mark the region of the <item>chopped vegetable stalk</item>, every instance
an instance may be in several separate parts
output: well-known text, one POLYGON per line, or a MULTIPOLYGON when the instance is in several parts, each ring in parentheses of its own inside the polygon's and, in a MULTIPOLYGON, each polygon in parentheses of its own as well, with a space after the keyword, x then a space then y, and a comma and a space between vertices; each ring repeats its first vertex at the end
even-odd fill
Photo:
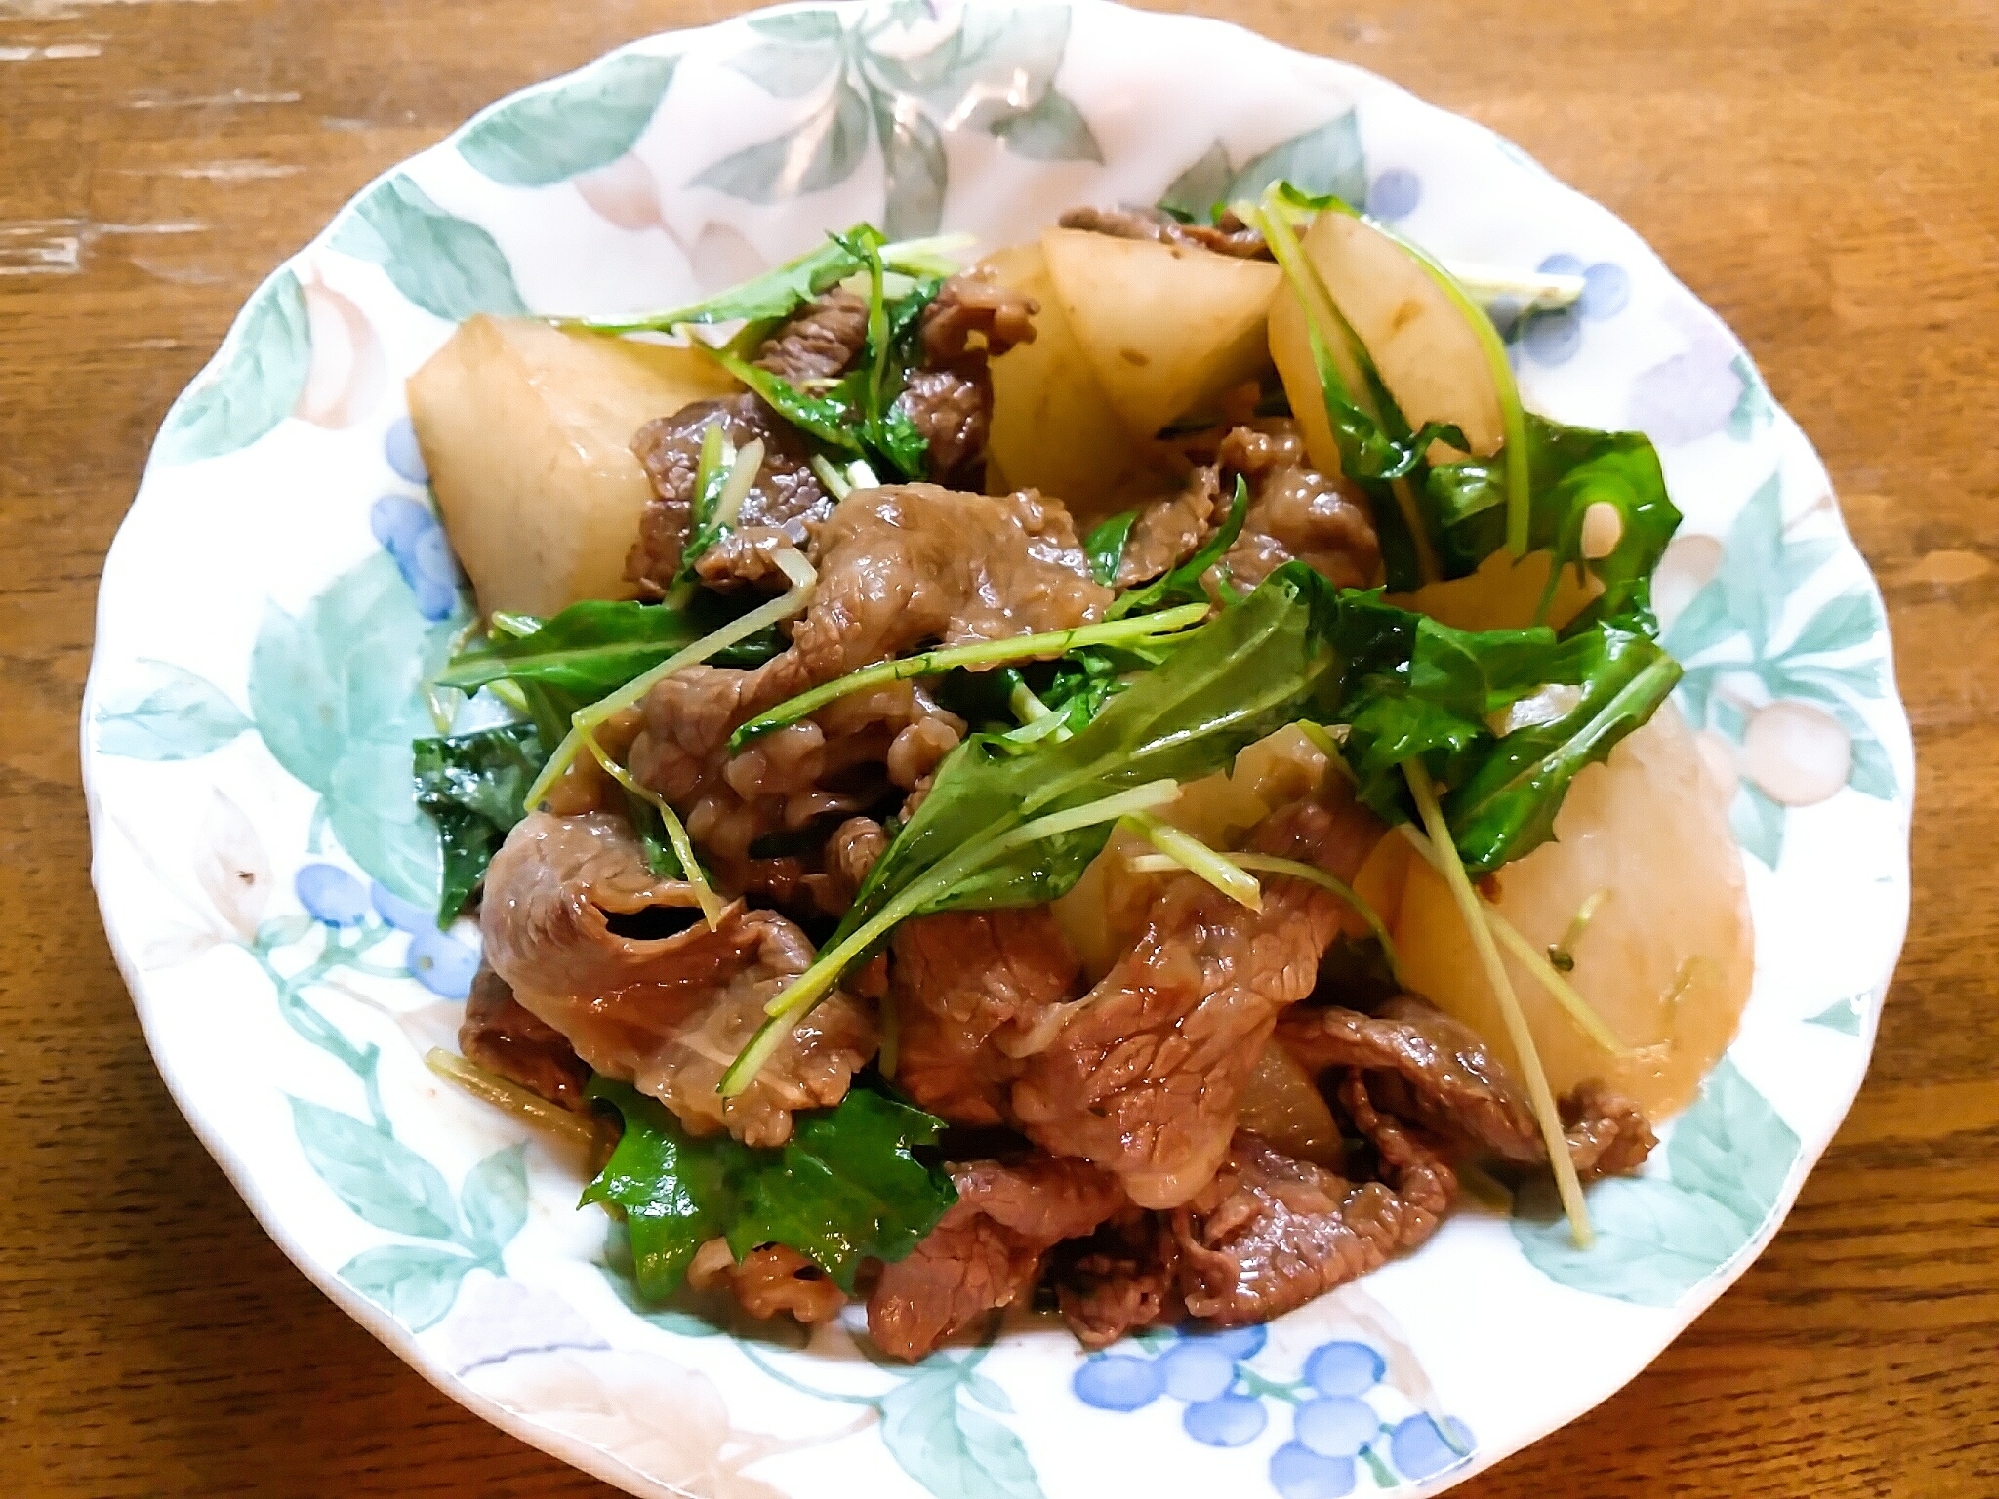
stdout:
POLYGON ((572 727, 526 795, 526 805, 531 809, 545 800, 553 784, 583 750, 583 739, 595 725, 641 701, 654 685, 686 667, 698 664, 733 644, 798 613, 806 606, 817 580, 815 572, 800 554, 785 548, 775 553, 773 559, 794 586, 786 593, 702 638, 572 717, 572 727))
POLYGON ((1123 820, 1123 824, 1147 839, 1160 854, 1174 865, 1197 876, 1231 899, 1253 911, 1261 911, 1262 895, 1259 883, 1231 858, 1217 852, 1190 834, 1147 814, 1135 814, 1123 820))
POLYGON ((720 534, 734 528, 743 505, 754 484, 763 460, 765 448, 762 439, 754 439, 732 459, 727 481, 709 517, 709 524, 718 539, 720 534))
MULTIPOLYGON (((1630 1056, 1630 1049, 1616 1035, 1596 1010, 1503 914, 1481 900, 1486 922, 1496 939, 1525 964, 1538 983, 1564 1008, 1584 1034, 1609 1054, 1619 1057, 1630 1056)), ((1414 848, 1440 875, 1445 873, 1429 837, 1406 824, 1400 829, 1414 848)))
POLYGON ((812 470, 836 501, 844 499, 854 488, 846 473, 821 454, 814 454, 809 461, 812 470))
POLYGON ((561 1136, 573 1144, 586 1148, 596 1145, 598 1130, 589 1118, 553 1104, 506 1079, 493 1075, 465 1058, 435 1046, 425 1054, 425 1064, 432 1073, 478 1099, 532 1125, 561 1136))
POLYGON ((1476 303, 1485 308, 1503 301, 1519 302, 1524 310, 1558 310, 1578 302, 1586 287, 1584 276, 1544 272, 1524 272, 1472 262, 1454 260, 1441 263, 1444 269, 1476 303))
POLYGON ((1178 782, 1161 780, 1022 824, 1008 832, 963 848, 907 886, 849 935, 820 954, 810 968, 766 1004, 766 1019, 720 1080, 717 1091, 727 1098, 741 1093, 802 1016, 831 990, 849 965, 888 934, 897 924, 948 892, 959 880, 1014 848, 1165 805, 1179 794, 1178 782))
POLYGON ((1410 760, 1403 765, 1409 788, 1441 864, 1441 871, 1471 937, 1487 979, 1502 1012, 1510 1040, 1518 1058, 1576 1247, 1588 1248, 1595 1240, 1560 1116, 1520 1003, 1502 962, 1481 902, 1458 855, 1429 775, 1420 764, 1410 760))
MULTIPOLYGON (((1245 871, 1283 875, 1316 884, 1338 897, 1361 916, 1379 945, 1395 982, 1401 984, 1399 955, 1391 934, 1377 912, 1348 884, 1316 866, 1277 856, 1246 852, 1233 852, 1216 856, 1245 871)), ((1128 861, 1127 866, 1133 873, 1148 874, 1171 873, 1184 870, 1187 866, 1164 854, 1138 856, 1128 861)))
POLYGON ((1605 887, 1596 891, 1586 898, 1571 919, 1558 943, 1549 950, 1548 957, 1551 965, 1564 974, 1572 971, 1574 964, 1573 949, 1585 933, 1596 912, 1610 893, 1605 887))
POLYGON ((939 674, 952 669, 988 667, 1015 661, 1060 656, 1079 646, 1136 641, 1198 625, 1210 608, 1203 602, 1129 619, 939 649, 867 667, 819 686, 753 718, 735 730, 729 745, 738 752, 752 739, 796 721, 845 696, 909 678, 939 674))
POLYGON ((718 929, 725 904, 710 886, 699 864, 691 839, 676 812, 664 798, 639 782, 602 747, 587 729, 583 735, 583 744, 604 771, 628 792, 650 805, 659 813, 673 851, 681 866, 682 875, 695 891, 697 901, 711 930, 718 929))

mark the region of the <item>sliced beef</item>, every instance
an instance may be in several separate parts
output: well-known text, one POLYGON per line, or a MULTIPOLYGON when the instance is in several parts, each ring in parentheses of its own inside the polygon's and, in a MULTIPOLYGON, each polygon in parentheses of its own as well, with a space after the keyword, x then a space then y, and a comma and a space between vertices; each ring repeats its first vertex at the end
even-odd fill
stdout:
MULTIPOLYGON (((1413 996, 1400 996, 1373 1017, 1337 1007, 1293 1010, 1279 1025, 1279 1042, 1310 1070, 1362 1069, 1377 1104, 1450 1140, 1521 1163, 1546 1162, 1547 1150, 1523 1086, 1473 1030, 1413 996)), ((1584 1176, 1628 1171, 1641 1164, 1657 1141, 1637 1106, 1588 1083, 1562 1102, 1571 1158, 1584 1176)))
POLYGON ((1120 557, 1116 583, 1121 589, 1148 583, 1191 557, 1227 515, 1228 502, 1223 499, 1219 472, 1213 465, 1195 468, 1178 494, 1148 503, 1135 520, 1120 557))
POLYGON ((1063 1246, 1056 1254, 1051 1272, 1062 1316, 1085 1348, 1102 1349, 1135 1331, 1180 1320, 1186 1308, 1178 1286, 1182 1253, 1168 1215, 1129 1206, 1087 1238, 1063 1246))
POLYGON ((1283 1155, 1260 1136, 1237 1133, 1216 1176, 1193 1201, 1172 1214, 1173 1230, 1181 1255, 1179 1288, 1191 1315, 1226 1326, 1270 1320, 1381 1266, 1395 1253, 1418 1246, 1433 1233, 1454 1200, 1455 1178, 1436 1152, 1403 1127, 1373 1111, 1358 1075, 1350 1075, 1340 1094, 1357 1126, 1375 1147, 1382 1181, 1351 1182, 1325 1168, 1283 1155))
MULTIPOLYGON (((753 394, 746 393, 724 399, 696 402, 640 428, 631 447, 647 474, 654 492, 641 515, 639 534, 627 558, 626 576, 648 593, 663 593, 678 570, 689 527, 705 429, 718 421, 739 450, 755 439, 764 442, 764 459, 739 515, 739 527, 782 531, 795 547, 805 545, 807 523, 824 518, 832 509, 832 500, 810 467, 810 451, 800 434, 753 394)), ((718 580, 725 561, 737 554, 727 553, 709 567, 718 580)))
MULTIPOLYGON (((632 769, 639 778, 679 806, 716 772, 728 733, 742 721, 814 685, 931 642, 956 644, 1064 629, 1101 619, 1113 595, 1092 580, 1067 510, 1030 492, 998 497, 954 492, 929 484, 853 491, 817 529, 812 550, 819 577, 810 605, 792 629, 791 649, 752 672, 694 667, 659 682, 644 703, 645 726, 632 748, 632 769)), ((947 747, 941 730, 953 723, 952 744, 964 728, 933 705, 904 715, 895 735, 925 719, 938 719, 902 744, 900 758, 884 765, 911 773, 910 790, 947 747)), ((814 717, 834 739, 846 713, 882 716, 872 695, 835 704, 814 717)))
POLYGON ((761 1022, 765 1002, 811 963, 815 949, 793 922, 773 912, 731 905, 713 930, 700 918, 690 886, 651 875, 626 821, 600 812, 564 819, 535 812, 515 828, 490 866, 480 920, 486 955, 522 1005, 566 1037, 593 1069, 659 1098, 696 1134, 725 1129, 751 1145, 777 1145, 789 1137, 793 1111, 834 1105, 876 1047, 872 1020, 860 1003, 837 993, 798 1025, 742 1095, 725 1100, 715 1092, 721 1075, 761 1022))
MULTIPOLYGON (((1032 1056, 1011 1094, 1012 1112, 1033 1141, 1052 1154, 1090 1160, 1119 1176, 1134 1203, 1157 1208, 1176 1207, 1198 1194, 1222 1161, 1236 1127, 1241 1092, 1283 1009, 1312 992, 1322 954, 1341 925, 1344 908, 1335 896, 1311 883, 1275 875, 1262 880, 1262 909, 1252 912, 1190 874, 1166 880, 1147 913, 1141 937, 1087 996, 1069 1007, 1053 1042, 1032 1056)), ((1337 787, 1323 801, 1301 801, 1272 814, 1253 832, 1251 848, 1313 864, 1349 882, 1381 834, 1381 824, 1337 787)))
POLYGON ((888 1355, 912 1361, 926 1356, 939 1342, 991 1312, 1014 1304, 1033 1291, 1048 1251, 1061 1241, 1087 1235, 1123 1205, 1116 1179, 1081 1162, 1034 1157, 1011 1165, 987 1159, 950 1167, 959 1197, 955 1204, 909 1257, 885 1266, 867 1305, 872 1340, 888 1355))
POLYGON ((1236 475, 1246 477, 1251 491, 1243 532, 1223 561, 1238 587, 1252 588, 1288 559, 1301 558, 1339 587, 1366 587, 1374 582, 1380 566, 1380 545, 1362 496, 1342 479, 1328 476, 1312 467, 1295 423, 1283 419, 1235 428, 1223 438, 1218 451, 1221 493, 1233 495, 1236 475))
POLYGON ((978 267, 951 277, 920 317, 922 356, 897 403, 924 437, 929 476, 939 484, 982 489, 994 399, 988 360, 1035 338, 1036 303, 1002 285, 990 267, 978 267))
POLYGON ((1228 211, 1219 224, 1183 223, 1156 209, 1145 208, 1106 210, 1083 206, 1064 213, 1059 221, 1062 227, 1092 231, 1129 239, 1150 240, 1164 244, 1201 249, 1241 259, 1270 259, 1270 252, 1262 236, 1228 211))
POLYGON ((750 362, 795 385, 832 379, 846 372, 866 349, 869 300, 837 286, 800 310, 760 345, 750 362))
POLYGON ((1046 906, 985 912, 948 913, 909 920, 898 926, 893 941, 890 983, 900 1034, 896 1081, 924 1109, 954 1123, 977 1125, 1007 1123, 1010 1086, 1025 1068, 1024 1053, 1036 1043, 1058 1005, 1074 993, 1081 965, 1046 906))
POLYGON ((750 1316, 765 1320, 785 1313, 801 1324, 810 1325, 834 1319, 846 1303, 846 1297, 825 1272, 794 1248, 772 1243, 753 1249, 738 1265, 725 1239, 714 1239, 702 1245, 689 1268, 688 1282, 695 1291, 731 1291, 750 1316))
POLYGON ((482 965, 473 980, 458 1036, 462 1054, 484 1070, 519 1084, 540 1097, 576 1112, 588 1110, 584 1094, 591 1070, 577 1055, 566 1038, 516 1001, 504 980, 489 966, 482 965))

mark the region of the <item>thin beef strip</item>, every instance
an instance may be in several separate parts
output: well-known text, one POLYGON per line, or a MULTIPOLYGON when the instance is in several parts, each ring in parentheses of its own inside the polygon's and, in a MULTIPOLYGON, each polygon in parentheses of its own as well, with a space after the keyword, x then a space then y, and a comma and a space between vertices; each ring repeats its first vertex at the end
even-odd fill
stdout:
POLYGON ((1186 1309, 1179 1287, 1181 1252, 1169 1215, 1130 1206, 1102 1226, 1090 1237, 1061 1247, 1051 1272, 1063 1318, 1086 1349, 1106 1348, 1134 1331, 1179 1320, 1186 1309))
POLYGON ((1343 480, 1313 469, 1294 422, 1279 419, 1232 427, 1216 443, 1214 462, 1195 467, 1178 494, 1151 502, 1139 513, 1121 557, 1117 583, 1124 588, 1150 580, 1191 556, 1227 518, 1240 476, 1250 492, 1242 532, 1222 562, 1235 586, 1250 589, 1291 558, 1301 558, 1339 587, 1365 587, 1375 581, 1380 565, 1379 541, 1362 498, 1343 480))
POLYGON ((1059 1242, 1087 1235, 1123 1205, 1116 1179, 1081 1162, 1036 1157, 1014 1164, 985 1160, 950 1166, 959 1199, 909 1257, 884 1267, 868 1304, 869 1330, 876 1345, 889 1355, 914 1361, 925 1356, 941 1341, 990 1312, 1012 1305, 1032 1293, 1048 1252, 1059 1242))
MULTIPOLYGON (((1011 1094, 1013 1114, 1031 1138, 1051 1154, 1087 1159, 1119 1175, 1134 1203, 1160 1208, 1179 1206, 1201 1191, 1222 1161, 1236 1127, 1241 1092, 1283 1009, 1312 992, 1322 954, 1341 925, 1344 908, 1335 896, 1311 883, 1278 875, 1264 879, 1261 910, 1251 911, 1190 874, 1167 879, 1147 912, 1141 938, 1086 997, 1069 1007, 1052 1043, 1032 1056, 1011 1094)), ((1299 802, 1270 814, 1251 835, 1253 850, 1308 862, 1350 882, 1381 833, 1381 825, 1338 785, 1324 800, 1299 802)))
MULTIPOLYGON (((1522 1163, 1545 1163, 1547 1148, 1521 1084, 1473 1030, 1414 996, 1400 996, 1374 1018, 1338 1007, 1294 1010, 1279 1023, 1278 1040, 1301 1063, 1316 1073, 1336 1068, 1365 1070, 1377 1104, 1446 1138, 1522 1163)), ((1562 1104, 1571 1159, 1584 1177, 1630 1171, 1642 1163, 1657 1140, 1638 1107, 1592 1083, 1577 1088, 1562 1104)))
POLYGON ((832 379, 844 374, 866 348, 870 300, 837 286, 800 310, 758 347, 751 363, 795 385, 832 379))
POLYGON ((718 421, 738 450, 759 439, 766 445, 756 480, 739 511, 738 536, 760 535, 767 544, 760 548, 738 538, 712 560, 704 555, 703 579, 713 585, 728 581, 724 566, 736 568, 737 581, 754 581, 767 576, 769 532, 781 533, 793 547, 805 546, 808 523, 830 515, 833 502, 810 467, 810 451, 799 433, 753 394, 743 393, 730 398, 697 402, 647 424, 633 437, 632 446, 655 491, 641 515, 638 537, 627 557, 626 576, 648 594, 664 593, 679 568, 688 532, 705 429, 718 421))
POLYGON ((697 1291, 730 1291, 751 1316, 763 1320, 785 1313, 801 1324, 811 1325, 833 1319, 846 1304, 846 1297, 826 1273, 796 1249, 773 1243, 753 1248, 738 1265, 724 1238, 704 1242, 689 1267, 688 1284, 697 1291))
POLYGON ((1352 1182, 1318 1165, 1288 1158, 1259 1136, 1238 1131, 1217 1174, 1195 1199, 1172 1214, 1173 1232, 1181 1253, 1179 1289, 1192 1316, 1225 1325, 1267 1321, 1378 1268, 1395 1253, 1416 1247, 1433 1234, 1454 1201, 1456 1178, 1434 1149, 1399 1123, 1374 1111, 1360 1075, 1350 1072, 1340 1086, 1340 1100, 1374 1150, 1382 1181, 1352 1182))
POLYGON ((519 1084, 540 1097, 573 1111, 584 1112, 588 1106, 584 1094, 591 1072, 563 1035, 517 1002, 504 980, 489 966, 482 964, 473 980, 459 1034, 460 1050, 467 1059, 489 1072, 519 1084))
POLYGON ((793 1111, 836 1104, 876 1047, 872 1020, 860 1003, 838 992, 794 1029, 744 1094, 725 1100, 715 1090, 723 1071, 762 1021, 764 1003, 811 963, 815 949, 794 924, 778 914, 731 904, 714 930, 695 912, 692 887, 651 875, 627 822, 605 812, 565 818, 534 812, 513 830, 488 871, 480 924, 487 958, 523 1006, 564 1036, 595 1070, 659 1098, 696 1134, 726 1129, 749 1145, 777 1145, 789 1138, 793 1111))
POLYGON ((1035 303, 1000 284, 990 267, 978 267, 951 277, 922 315, 920 327, 923 356, 897 403, 926 440, 927 473, 937 483, 976 489, 983 487, 985 454, 990 433, 994 397, 988 360, 1035 338, 1035 303))
POLYGON ((949 913, 908 920, 896 928, 889 978, 900 1034, 896 1082, 924 1109, 954 1123, 976 1125, 1007 1123, 1010 1086, 1025 1068, 1024 1056, 1059 1005, 1074 993, 1081 966, 1048 907, 949 913))
POLYGON ((1061 227, 1091 231, 1128 239, 1149 240, 1164 244, 1205 250, 1241 259, 1271 259, 1269 249, 1259 232, 1244 225, 1233 212, 1225 212, 1219 224, 1183 223, 1156 209, 1142 208, 1107 210, 1083 207, 1064 212, 1059 221, 1061 227))
MULTIPOLYGON (((632 772, 677 806, 718 769, 727 736, 738 723, 812 686, 935 640, 950 645, 1070 628, 1102 619, 1113 595, 1092 580, 1067 510, 1030 492, 998 497, 953 492, 929 484, 854 491, 816 531, 812 546, 819 580, 786 652, 752 672, 694 667, 658 683, 644 704, 645 726, 632 746, 632 772)), ((948 748, 934 724, 908 746, 910 764, 948 748)), ((942 713, 933 706, 907 716, 902 728, 942 713)))

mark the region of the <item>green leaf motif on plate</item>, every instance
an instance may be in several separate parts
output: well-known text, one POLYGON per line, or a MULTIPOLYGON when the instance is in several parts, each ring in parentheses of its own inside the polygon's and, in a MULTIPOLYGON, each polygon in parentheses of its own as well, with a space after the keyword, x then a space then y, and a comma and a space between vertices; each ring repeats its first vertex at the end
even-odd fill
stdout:
POLYGON ((360 1252, 339 1269, 338 1276, 414 1333, 424 1331, 447 1315, 467 1274, 478 1262, 458 1251, 425 1245, 392 1244, 360 1252))
POLYGON ((309 1165, 351 1211, 371 1225, 395 1233, 422 1239, 452 1241, 460 1236, 454 1196, 435 1167, 383 1129, 294 1096, 290 1100, 296 1134, 309 1165))
POLYGON ((1570 1288, 1645 1306, 1666 1307, 1732 1260, 1760 1231, 1776 1204, 1799 1150, 1799 1138, 1725 1057, 1706 1081, 1700 1099, 1677 1122, 1664 1152, 1670 1176, 1613 1177, 1593 1185, 1587 1199, 1598 1239, 1588 1250, 1575 1247, 1549 1184, 1538 1180, 1519 1196, 1511 1227, 1528 1260, 1552 1279, 1570 1288))
POLYGON ((343 253, 382 266, 393 286, 409 301, 445 321, 458 322, 480 312, 517 315, 527 314, 505 254, 488 230, 444 212, 407 174, 398 173, 362 195, 332 236, 332 246, 343 253))
POLYGON ((483 1159, 468 1175, 461 1190, 461 1206, 465 1227, 471 1243, 488 1247, 496 1255, 524 1226, 527 1213, 527 1185, 524 1162, 525 1145, 516 1144, 483 1159))
POLYGON ((326 821, 346 852, 362 869, 406 900, 433 905, 438 892, 439 854, 435 830, 416 805, 411 741, 434 731, 422 689, 426 678, 440 668, 460 621, 454 617, 433 625, 423 618, 392 557, 383 551, 339 578, 295 618, 270 605, 253 650, 249 683, 250 710, 268 749, 291 775, 321 795, 326 821))
POLYGON ((512 186, 537 187, 552 185, 610 164, 630 151, 652 120, 669 88, 680 57, 625 53, 603 61, 562 84, 510 100, 468 126, 458 139, 458 151, 474 169, 493 181, 512 186))
POLYGON ((1103 161, 1101 149, 1083 114, 1053 84, 1070 36, 1069 6, 966 7, 955 30, 936 40, 928 7, 890 2, 843 12, 817 9, 749 21, 757 40, 725 62, 774 98, 805 99, 824 93, 799 123, 769 139, 739 149, 706 167, 693 181, 745 201, 768 205, 832 187, 849 179, 873 144, 881 154, 884 177, 884 229, 894 239, 934 233, 942 219, 950 172, 940 119, 990 135, 1018 154, 1038 160, 1103 161), (920 51, 907 46, 912 29, 928 42, 920 51))
POLYGON ((1726 430, 1730 438, 1739 442, 1751 441, 1774 420, 1775 407, 1764 382, 1747 354, 1738 354, 1731 362, 1731 369, 1741 383, 1741 391, 1728 419, 1726 430))
POLYGON ((939 1353, 881 1399, 881 1436, 892 1457, 910 1477, 939 1499, 1042 1499, 1042 1489, 1024 1445, 1011 1429, 960 1398, 973 1374, 978 1354, 959 1358, 939 1353))
POLYGON ((251 300, 213 375, 186 392, 170 412, 154 445, 153 460, 171 466, 217 457, 249 446, 277 426, 293 410, 305 385, 312 355, 303 290, 296 274, 288 268, 275 274, 251 300))
POLYGON ((1746 503, 1728 530, 1719 569, 1666 627, 1662 644, 1687 667, 1677 698, 1692 727, 1710 729, 1739 745, 1748 745, 1760 715, 1778 703, 1802 707, 1785 733, 1771 733, 1745 761, 1730 820, 1743 849, 1774 869, 1782 852, 1789 809, 1815 794, 1807 778, 1788 773, 1798 739, 1810 735, 1819 751, 1849 755, 1844 787, 1866 796, 1891 801, 1899 791, 1888 752, 1857 703, 1881 698, 1886 689, 1883 611, 1877 594, 1863 583, 1823 599, 1786 639, 1785 620, 1789 599, 1819 577, 1841 548, 1834 537, 1786 535, 1781 474, 1774 471, 1746 503))
POLYGON ((1808 1018, 1806 1023, 1826 1028, 1850 1037, 1856 1037, 1860 1034, 1863 1018, 1863 1007, 1868 997, 1864 994, 1856 994, 1836 1000, 1818 1013, 1808 1018))
POLYGON ((1215 143, 1166 188, 1158 203, 1162 208, 1191 219, 1207 222, 1215 206, 1258 197, 1273 181, 1284 180, 1314 195, 1333 194, 1356 206, 1365 200, 1366 173, 1356 111, 1350 111, 1267 149, 1237 169, 1221 141, 1215 143))
POLYGON ((219 688, 200 675, 166 662, 140 659, 135 680, 110 697, 96 712, 98 752, 119 757, 156 761, 174 761, 200 757, 225 746, 254 725, 219 688))

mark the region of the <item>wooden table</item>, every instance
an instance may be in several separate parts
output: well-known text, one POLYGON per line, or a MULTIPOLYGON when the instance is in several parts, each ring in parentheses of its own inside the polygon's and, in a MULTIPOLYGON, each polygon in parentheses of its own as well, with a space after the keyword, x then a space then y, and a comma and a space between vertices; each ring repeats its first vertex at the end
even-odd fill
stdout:
MULTIPOLYGON (((1756 1266, 1652 1368, 1604 1407, 1460 1491, 1470 1499, 1533 1495, 1916 1496, 1999 1494, 1999 915, 1999 440, 1999 15, 1988 0, 1546 3, 1539 0, 1210 0, 1200 8, 1368 66, 1498 129, 1636 226, 1748 343, 1778 397, 1816 439, 1887 594, 1920 758, 1913 926, 1866 1089, 1781 1235, 1756 1266)), ((152 432, 252 286, 376 172, 436 140, 484 102, 631 38, 734 8, 673 0, 431 0, 399 6, 311 0, 0 0, 0 747, 0 888, 6 937, 0 960, 0 1489, 15 1494, 608 1495, 602 1486, 486 1426, 437 1393, 313 1290, 265 1237, 175 1111, 154 1070, 98 925, 77 776, 76 727, 99 560, 131 497, 152 432)))

